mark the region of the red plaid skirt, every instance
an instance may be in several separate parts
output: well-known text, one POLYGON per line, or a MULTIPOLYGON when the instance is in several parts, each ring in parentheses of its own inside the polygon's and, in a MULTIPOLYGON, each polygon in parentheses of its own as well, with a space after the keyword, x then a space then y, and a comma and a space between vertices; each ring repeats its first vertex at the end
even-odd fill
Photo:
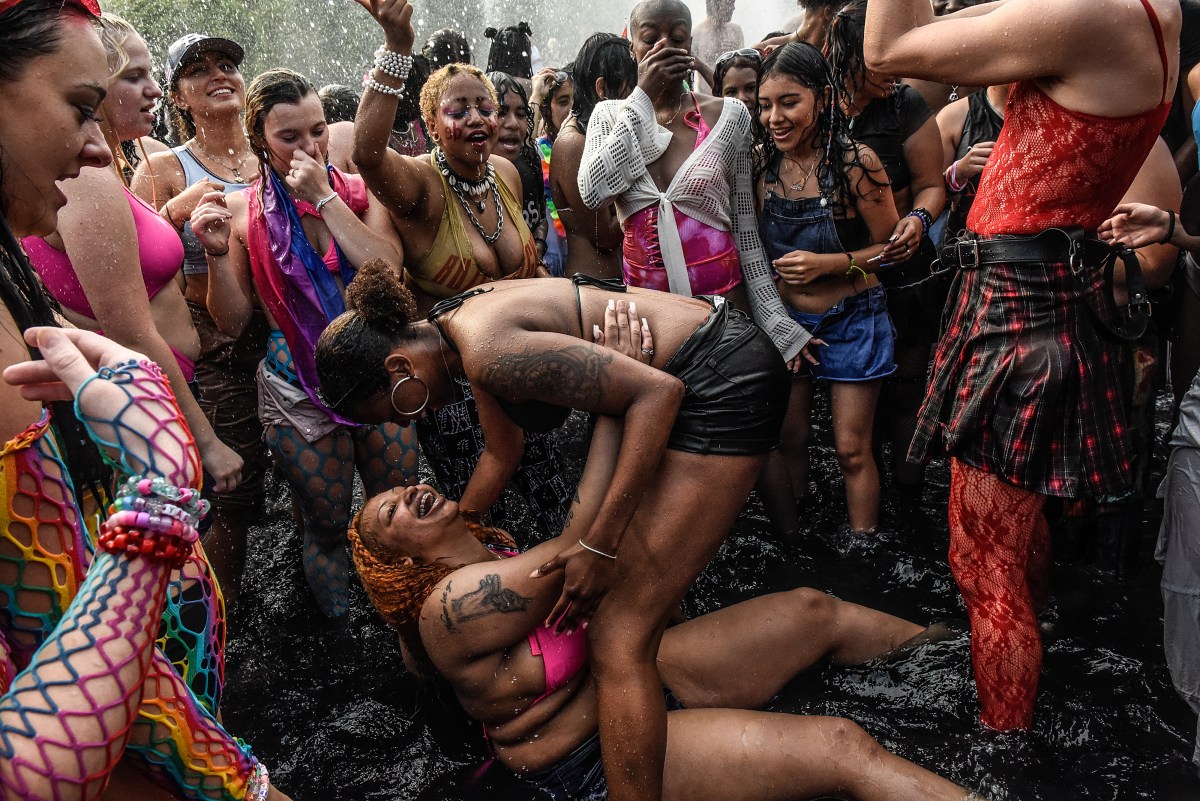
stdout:
MULTIPOLYGON (((945 330, 936 351, 928 390, 908 458, 916 462, 942 451, 1014 485, 1044 495, 1066 497, 1119 495, 1130 489, 1130 448, 1127 435, 1125 385, 1119 375, 1119 344, 1100 335, 1079 284, 1065 263, 1045 264, 991 264, 957 273, 944 318, 945 330)), ((1101 278, 1096 270, 1087 291, 1101 291, 1101 278)))

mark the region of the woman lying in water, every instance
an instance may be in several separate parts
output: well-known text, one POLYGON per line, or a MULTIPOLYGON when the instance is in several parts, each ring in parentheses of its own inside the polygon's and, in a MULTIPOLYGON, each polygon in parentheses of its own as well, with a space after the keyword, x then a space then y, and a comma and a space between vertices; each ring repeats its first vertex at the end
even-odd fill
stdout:
POLYGON ((592 443, 584 478, 607 457, 621 468, 599 472, 604 494, 594 521, 552 549, 542 549, 543 572, 565 571, 554 616, 565 630, 592 618, 587 632, 598 694, 609 774, 632 777, 625 798, 649 799, 660 784, 667 720, 654 660, 668 617, 727 535, 770 449, 777 446, 788 390, 788 372, 776 347, 752 321, 719 298, 692 298, 616 285, 581 285, 556 278, 496 282, 443 302, 432 310, 429 322, 416 320, 414 301, 385 263, 368 263, 347 290, 349 311, 333 321, 317 343, 316 363, 323 396, 332 409, 359 422, 407 421, 447 401, 459 376, 470 381, 492 458, 476 470, 510 470, 520 454, 520 424, 551 424, 574 409, 596 413, 618 425, 618 435, 592 443), (636 326, 632 352, 649 357, 648 365, 589 341, 611 303, 623 318, 626 299, 635 320, 640 312, 654 322, 654 343, 646 344, 636 326))
MULTIPOLYGON (((456 505, 427 486, 397 488, 368 500, 348 536, 356 566, 374 606, 400 634, 408 663, 417 671, 435 671, 448 680, 467 713, 484 724, 487 741, 501 763, 540 789, 548 799, 605 799, 608 787, 600 764, 596 684, 582 631, 557 635, 543 622, 558 599, 563 580, 534 578, 538 567, 565 547, 590 519, 604 486, 584 481, 568 532, 518 555, 507 533, 468 521, 456 505)), ((933 635, 912 623, 805 588, 759 597, 667 629, 656 654, 670 708, 663 790, 664 799, 722 798, 761 801, 826 797, 896 801, 971 798, 966 790, 883 749, 868 733, 847 719, 749 711, 766 704, 795 675, 824 658, 841 665, 858 664, 933 635)), ((602 417, 595 438, 619 436, 619 421, 602 417)))

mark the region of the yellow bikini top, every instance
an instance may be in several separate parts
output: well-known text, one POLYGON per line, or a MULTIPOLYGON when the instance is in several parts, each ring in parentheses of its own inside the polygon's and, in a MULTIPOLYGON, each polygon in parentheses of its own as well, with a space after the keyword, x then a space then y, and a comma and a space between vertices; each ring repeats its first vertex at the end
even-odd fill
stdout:
POLYGON ((518 269, 497 279, 479 270, 472 255, 472 249, 466 226, 453 201, 454 191, 430 154, 430 163, 437 171, 443 185, 444 207, 435 239, 429 251, 414 269, 409 271, 414 283, 429 296, 439 299, 450 297, 489 281, 536 277, 539 261, 533 235, 525 224, 522 216, 520 202, 500 176, 495 176, 504 213, 509 223, 516 226, 521 235, 523 247, 523 261, 518 269))

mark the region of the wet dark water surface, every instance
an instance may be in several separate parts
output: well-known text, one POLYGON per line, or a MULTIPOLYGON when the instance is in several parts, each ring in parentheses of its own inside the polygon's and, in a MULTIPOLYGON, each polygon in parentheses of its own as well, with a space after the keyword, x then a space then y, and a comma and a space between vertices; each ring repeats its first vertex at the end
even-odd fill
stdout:
MULTIPOLYGON (((1070 545, 1056 539, 1053 597, 1035 728, 1025 735, 998 735, 979 726, 967 635, 920 647, 904 658, 855 668, 816 667, 790 684, 770 706, 777 711, 850 717, 891 750, 997 801, 1071 799, 1197 801, 1200 784, 1188 770, 1195 722, 1173 690, 1163 661, 1159 569, 1151 557, 1157 515, 1146 512, 1135 575, 1124 583, 1076 562, 1070 545)), ((322 799, 533 801, 535 794, 498 768, 488 771, 480 727, 467 719, 445 687, 422 685, 404 671, 393 633, 382 624, 357 586, 349 624, 340 631, 324 620, 311 601, 300 570, 300 541, 293 528, 285 491, 276 484, 270 524, 255 530, 242 597, 231 613, 224 720, 228 728, 251 743, 278 786, 298 801, 322 799)), ((698 581, 686 604, 690 616, 767 592, 807 585, 923 623, 966 617, 944 556, 949 543, 944 509, 949 473, 935 463, 921 504, 906 509, 885 497, 881 533, 872 541, 850 541, 845 532, 845 508, 836 464, 827 443, 813 451, 817 494, 807 518, 806 545, 791 551, 776 546, 755 503, 750 504, 719 554, 698 581)), ((563 448, 577 462, 583 425, 573 416, 563 448)))

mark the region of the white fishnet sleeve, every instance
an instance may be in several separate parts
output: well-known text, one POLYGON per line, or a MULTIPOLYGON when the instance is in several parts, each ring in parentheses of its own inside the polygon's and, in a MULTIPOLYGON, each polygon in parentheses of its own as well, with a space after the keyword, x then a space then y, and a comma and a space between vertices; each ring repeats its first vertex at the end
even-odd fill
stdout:
POLYGON ((739 126, 740 140, 735 150, 735 182, 733 198, 734 207, 730 216, 732 231, 739 253, 742 269, 754 319, 773 341, 785 360, 793 359, 813 336, 787 314, 774 282, 758 231, 758 222, 754 204, 751 160, 750 155, 752 144, 748 115, 743 109, 747 124, 739 126))
POLYGON ((594 209, 628 191, 642 178, 647 177, 647 165, 662 155, 670 141, 670 132, 658 128, 652 101, 641 88, 636 88, 630 97, 622 101, 604 101, 596 106, 589 121, 584 150, 578 174, 578 183, 582 199, 589 208, 594 209))

